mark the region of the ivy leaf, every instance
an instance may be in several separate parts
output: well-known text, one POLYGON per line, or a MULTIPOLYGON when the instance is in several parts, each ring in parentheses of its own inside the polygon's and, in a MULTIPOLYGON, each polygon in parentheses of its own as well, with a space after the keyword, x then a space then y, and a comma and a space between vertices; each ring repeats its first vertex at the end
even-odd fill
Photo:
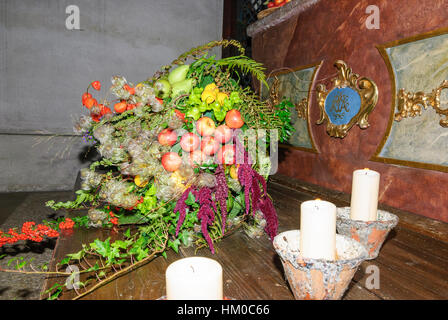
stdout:
POLYGON ((62 292, 62 285, 61 285, 57 283, 54 286, 45 292, 46 293, 52 292, 55 288, 57 290, 52 294, 51 295, 48 299, 49 300, 56 300, 62 292))
POLYGON ((186 247, 189 243, 189 232, 187 230, 183 230, 179 235, 179 238, 186 247))
POLYGON ((185 204, 189 205, 193 205, 196 201, 195 197, 192 193, 191 190, 188 195, 188 197, 185 201, 185 204))
POLYGON ((92 271, 96 271, 99 270, 99 266, 97 262, 96 262, 94 266, 86 270, 88 272, 92 271))
MULTIPOLYGON (((119 216, 119 223, 120 225, 133 224, 141 224, 145 223, 149 221, 149 218, 139 213, 134 213, 136 214, 128 214, 119 216)), ((141 210, 140 204, 136 207, 143 212, 145 210, 141 210)))
POLYGON ((61 266, 68 264, 69 263, 71 259, 68 257, 67 257, 63 259, 57 264, 61 266))
POLYGON ((9 267, 12 263, 18 259, 17 257, 13 258, 12 258, 8 261, 7 266, 9 267))
POLYGON ((118 240, 113 243, 112 242, 112 247, 114 248, 123 249, 127 249, 130 245, 133 242, 129 241, 126 241, 118 240))
POLYGON ((19 270, 20 269, 24 267, 27 263, 27 261, 25 260, 23 261, 17 265, 16 264, 15 269, 19 270))
POLYGON ((179 238, 174 241, 168 241, 168 247, 170 247, 177 253, 178 253, 178 249, 180 242, 179 238))
POLYGON ((152 196, 156 194, 157 190, 156 186, 154 185, 156 184, 152 184, 150 188, 146 191, 145 196, 145 197, 148 196, 152 196))
POLYGON ((67 254, 67 258, 68 257, 73 260, 80 260, 84 255, 84 250, 82 250, 78 252, 73 254, 67 254))
POLYGON ((124 234, 124 235, 126 238, 130 238, 131 236, 131 232, 129 227, 124 234))
POLYGON ((108 238, 103 242, 97 239, 94 241, 95 247, 95 251, 99 254, 104 257, 106 257, 109 255, 110 249, 110 238, 108 238))
POLYGON ((140 247, 137 253, 136 260, 139 261, 140 261, 148 256, 148 248, 142 249, 140 247))

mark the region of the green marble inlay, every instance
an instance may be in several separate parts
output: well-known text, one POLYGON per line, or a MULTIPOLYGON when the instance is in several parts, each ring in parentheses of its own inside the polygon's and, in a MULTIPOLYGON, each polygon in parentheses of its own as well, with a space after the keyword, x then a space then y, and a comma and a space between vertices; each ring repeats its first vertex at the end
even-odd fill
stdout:
MULTIPOLYGON (((278 75, 276 76, 279 80, 279 97, 289 99, 294 104, 298 104, 304 98, 308 98, 309 89, 312 84, 313 76, 316 66, 309 68, 278 75)), ((307 119, 298 118, 296 109, 292 107, 291 116, 293 120, 293 125, 296 130, 291 136, 288 141, 288 144, 297 147, 313 149, 313 146, 309 135, 307 119)), ((261 99, 268 99, 269 91, 262 87, 261 92, 261 99)), ((270 77, 267 81, 270 87, 271 86, 274 78, 270 77)))
MULTIPOLYGON (((448 34, 437 36, 389 48, 386 50, 395 74, 397 93, 399 89, 403 88, 407 91, 413 92, 422 91, 428 94, 440 85, 443 80, 448 79, 448 34)), ((422 109, 422 115, 414 118, 405 118, 399 122, 394 121, 388 138, 379 156, 386 158, 442 165, 448 165, 448 128, 444 128, 439 125, 440 116, 429 106, 426 110, 422 109)), ((448 105, 448 90, 443 90, 441 97, 441 108, 446 109, 448 105)))

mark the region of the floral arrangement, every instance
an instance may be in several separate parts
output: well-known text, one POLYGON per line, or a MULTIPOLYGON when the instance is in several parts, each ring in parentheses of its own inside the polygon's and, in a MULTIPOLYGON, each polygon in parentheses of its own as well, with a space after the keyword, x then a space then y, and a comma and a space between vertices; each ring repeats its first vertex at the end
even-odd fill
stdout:
MULTIPOLYGON (((250 237, 260 237, 264 230, 271 239, 276 235, 278 224, 276 212, 267 191, 266 181, 272 161, 266 151, 272 142, 286 141, 293 130, 290 121, 291 102, 285 101, 275 106, 268 101, 262 102, 250 88, 242 88, 238 81, 239 72, 249 73, 267 86, 262 65, 244 55, 244 50, 238 42, 231 40, 221 40, 191 49, 150 78, 134 85, 121 76, 112 77, 112 85, 104 98, 98 101, 88 90, 101 91, 101 82, 93 81, 82 97, 82 104, 90 113, 81 116, 73 129, 98 150, 102 158, 81 171, 82 184, 75 200, 66 202, 48 201, 46 205, 54 209, 88 209, 87 214, 49 222, 36 226, 31 221, 22 226, 22 233, 12 229, 0 236, 0 245, 21 240, 38 240, 45 236, 56 237, 63 231, 78 226, 124 228, 122 240, 99 240, 83 245, 80 251, 66 256, 57 266, 80 263, 84 281, 80 282, 85 291, 77 292, 77 299, 113 279, 119 274, 130 271, 138 265, 149 261, 159 254, 165 256, 168 248, 177 252, 180 246, 208 247, 214 253, 215 243, 239 227, 243 227, 250 237), (235 45, 240 51, 241 55, 220 59, 208 54, 213 47, 235 45)), ((58 283, 48 291, 50 299, 59 297, 66 285, 58 283)), ((49 270, 26 271, 27 262, 16 260, 16 271, 45 273, 49 270)), ((69 275, 54 270, 52 274, 69 275)))

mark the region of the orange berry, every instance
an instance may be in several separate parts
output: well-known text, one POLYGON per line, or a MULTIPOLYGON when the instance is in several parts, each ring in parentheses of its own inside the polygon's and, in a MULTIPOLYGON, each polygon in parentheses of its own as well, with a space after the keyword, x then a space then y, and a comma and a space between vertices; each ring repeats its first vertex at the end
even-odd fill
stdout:
POLYGON ((114 106, 114 110, 118 113, 124 113, 122 112, 126 111, 127 106, 126 102, 122 101, 117 103, 114 106))
POLYGON ((123 87, 124 89, 128 91, 131 95, 134 95, 135 93, 135 88, 131 87, 127 84, 126 83, 123 87))
POLYGON ((96 90, 100 90, 101 89, 101 85, 100 81, 94 81, 91 83, 92 87, 96 90))
POLYGON ((97 100, 93 98, 90 97, 85 100, 84 105, 89 109, 96 105, 97 105, 97 100))
POLYGON ((82 99, 82 104, 85 105, 85 101, 87 98, 91 98, 92 97, 90 93, 86 92, 84 94, 83 92, 82 99))

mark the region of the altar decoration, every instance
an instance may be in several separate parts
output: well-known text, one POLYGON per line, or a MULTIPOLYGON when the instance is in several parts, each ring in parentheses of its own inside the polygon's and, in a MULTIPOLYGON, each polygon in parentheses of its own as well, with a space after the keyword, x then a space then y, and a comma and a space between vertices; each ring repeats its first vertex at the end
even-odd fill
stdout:
POLYGON ((351 212, 350 210, 351 219, 356 220, 369 221, 373 221, 377 220, 377 211, 379 190, 380 178, 380 174, 376 171, 367 168, 360 170, 355 170, 353 174, 351 200, 351 212))
POLYGON ((389 212, 382 210, 377 210, 377 218, 372 221, 355 220, 351 218, 351 207, 344 207, 340 208, 337 208, 337 220, 336 222, 337 232, 342 235, 352 238, 362 244, 366 249, 368 253, 368 260, 376 259, 381 248, 390 231, 397 225, 399 220, 397 216, 389 212))
POLYGON ((300 225, 300 250, 303 257, 318 259, 335 260, 336 248, 336 207, 333 203, 316 199, 317 200, 306 201, 301 204, 300 225))
POLYGON ((170 265, 166 271, 166 289, 167 293, 166 300, 223 300, 223 270, 221 265, 215 260, 204 257, 189 257, 178 260, 170 265))
POLYGON ((331 137, 340 138, 344 138, 352 127, 357 124, 362 129, 367 129, 370 125, 368 121, 368 117, 375 107, 378 100, 378 88, 374 81, 366 77, 361 77, 353 72, 351 68, 343 60, 338 60, 333 64, 338 71, 338 76, 332 80, 333 86, 329 92, 324 84, 320 84, 316 87, 318 104, 320 109, 320 117, 316 124, 322 124, 326 121, 326 128, 327 132, 331 137))
POLYGON ((398 223, 398 216, 383 210, 378 210, 378 197, 380 181, 380 173, 366 168, 353 171, 353 176, 351 198, 351 207, 337 208, 337 218, 336 225, 338 233, 351 238, 361 243, 368 250, 368 260, 374 259, 378 256, 380 249, 388 234, 398 223))
MULTIPOLYGON (((69 255, 57 264, 60 269, 73 264, 80 268, 76 300, 84 296, 103 285, 160 255, 165 256, 168 249, 178 252, 180 246, 208 247, 212 253, 216 252, 216 243, 230 233, 242 226, 250 237, 260 237, 264 230, 272 240, 276 236, 278 224, 277 215, 267 191, 266 180, 270 172, 271 160, 268 151, 270 145, 286 141, 293 130, 290 121, 290 103, 284 100, 276 106, 269 101, 261 101, 249 87, 243 88, 239 85, 239 72, 248 73, 267 86, 263 66, 244 55, 244 48, 234 40, 212 41, 188 51, 144 81, 134 84, 122 76, 112 76, 110 90, 104 90, 104 85, 98 81, 93 81, 82 96, 83 109, 89 113, 81 116, 73 129, 97 150, 102 157, 81 171, 81 189, 76 192, 76 200, 65 202, 48 201, 46 205, 56 210, 63 209, 69 210, 86 209, 88 214, 45 222, 43 226, 27 225, 24 237, 18 228, 2 234, 1 244, 43 236, 56 237, 61 232, 68 232, 74 227, 103 227, 118 231, 120 236, 114 241, 111 237, 83 244, 79 251, 69 255), (241 55, 220 59, 209 55, 212 48, 230 45, 237 47, 241 55), (101 91, 106 92, 101 98, 96 97, 101 91)), ((14 258, 9 262, 16 267, 13 272, 48 274, 63 277, 47 293, 50 299, 58 298, 66 288, 65 279, 72 273, 59 270, 36 269, 27 262, 14 258)))
POLYGON ((367 257, 367 252, 363 245, 354 240, 342 235, 336 234, 336 259, 334 260, 307 258, 303 256, 300 249, 301 235, 302 230, 290 230, 279 234, 275 238, 273 244, 276 251, 280 257, 285 273, 285 274, 296 300, 338 300, 342 298, 359 266, 367 257))
POLYGON ((445 151, 447 147, 446 138, 448 123, 448 107, 446 101, 448 90, 448 69, 446 65, 446 58, 448 54, 448 28, 442 28, 428 31, 405 38, 400 38, 377 46, 387 68, 391 82, 389 98, 391 102, 388 125, 378 147, 370 160, 390 164, 444 172, 448 172, 448 158, 445 151))

